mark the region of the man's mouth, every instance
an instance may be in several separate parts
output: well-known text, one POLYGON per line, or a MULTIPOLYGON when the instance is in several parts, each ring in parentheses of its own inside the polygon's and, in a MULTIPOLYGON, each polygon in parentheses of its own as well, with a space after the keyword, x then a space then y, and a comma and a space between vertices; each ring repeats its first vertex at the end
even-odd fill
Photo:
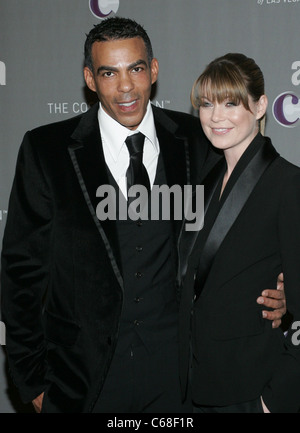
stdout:
POLYGON ((127 107, 127 108, 132 106, 138 101, 134 100, 130 102, 119 103, 119 105, 123 107, 127 107))

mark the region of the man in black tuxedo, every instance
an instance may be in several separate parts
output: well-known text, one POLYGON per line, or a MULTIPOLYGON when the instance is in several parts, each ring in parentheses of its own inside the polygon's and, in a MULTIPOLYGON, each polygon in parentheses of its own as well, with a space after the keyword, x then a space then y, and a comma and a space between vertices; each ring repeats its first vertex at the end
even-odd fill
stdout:
MULTIPOLYGON (((44 126, 26 133, 19 153, 3 244, 2 261, 2 312, 7 331, 7 349, 11 373, 24 401, 32 401, 37 411, 54 412, 187 412, 191 410, 190 401, 182 404, 179 391, 177 330, 179 286, 177 242, 183 229, 181 221, 149 220, 99 220, 96 210, 100 200, 96 195, 99 185, 111 185, 126 198, 127 166, 131 166, 131 177, 142 170, 142 166, 133 168, 127 137, 134 131, 144 134, 143 162, 147 171, 148 185, 185 185, 197 183, 216 158, 210 151, 197 119, 186 114, 159 109, 150 104, 151 87, 158 77, 158 61, 153 57, 151 43, 143 28, 131 20, 116 17, 107 19, 93 28, 86 39, 84 76, 88 87, 97 93, 100 103, 93 106, 87 113, 68 120, 44 126)), ((265 298, 266 305, 279 308, 283 302, 265 298)), ((278 312, 269 313, 269 319, 278 318, 278 312)))

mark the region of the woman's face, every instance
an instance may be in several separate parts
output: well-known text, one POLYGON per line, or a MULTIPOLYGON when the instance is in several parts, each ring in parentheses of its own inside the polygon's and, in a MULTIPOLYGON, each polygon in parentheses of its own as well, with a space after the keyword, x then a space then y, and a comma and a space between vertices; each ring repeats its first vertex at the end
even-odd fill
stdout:
POLYGON ((258 102, 254 102, 251 97, 248 98, 250 111, 246 109, 242 103, 238 105, 227 99, 220 103, 216 101, 214 102, 207 97, 202 98, 199 113, 200 120, 204 133, 215 147, 226 152, 234 153, 236 156, 240 157, 256 135, 258 131, 258 121, 265 113, 267 105, 267 99, 264 94, 258 102))

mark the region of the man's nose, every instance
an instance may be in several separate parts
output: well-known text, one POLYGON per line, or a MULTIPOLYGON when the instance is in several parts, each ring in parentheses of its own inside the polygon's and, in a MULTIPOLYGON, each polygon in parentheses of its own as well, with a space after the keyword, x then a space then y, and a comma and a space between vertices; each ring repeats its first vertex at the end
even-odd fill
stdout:
POLYGON ((121 92, 128 92, 132 90, 134 86, 134 85, 129 73, 124 73, 119 76, 118 90, 121 92))

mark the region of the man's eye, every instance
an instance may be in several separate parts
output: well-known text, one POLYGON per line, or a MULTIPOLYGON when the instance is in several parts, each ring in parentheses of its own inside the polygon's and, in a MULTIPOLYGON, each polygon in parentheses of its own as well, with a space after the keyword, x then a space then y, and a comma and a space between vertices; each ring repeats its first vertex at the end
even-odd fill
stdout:
POLYGON ((111 77, 115 74, 111 71, 106 71, 108 72, 104 72, 103 75, 105 77, 111 77))
POLYGON ((139 72, 143 70, 143 68, 139 66, 134 68, 133 67, 133 72, 139 72))

